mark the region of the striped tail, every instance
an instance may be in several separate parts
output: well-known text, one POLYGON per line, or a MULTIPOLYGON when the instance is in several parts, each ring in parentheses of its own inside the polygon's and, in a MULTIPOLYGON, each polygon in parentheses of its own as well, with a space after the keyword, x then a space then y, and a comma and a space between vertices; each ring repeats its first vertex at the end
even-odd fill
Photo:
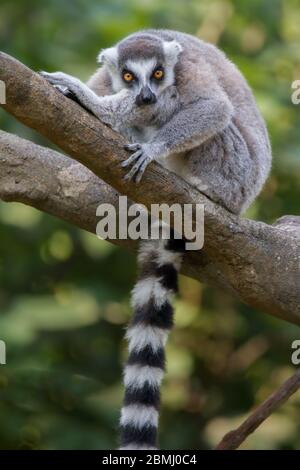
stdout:
POLYGON ((124 372, 125 395, 120 422, 121 445, 120 450, 145 450, 156 449, 160 399, 160 385, 163 378, 165 367, 165 346, 169 332, 173 324, 173 310, 171 302, 173 295, 177 290, 177 279, 184 247, 183 240, 161 240, 142 242, 138 259, 140 277, 132 292, 132 304, 134 311, 133 318, 127 330, 126 336, 129 342, 129 355, 124 372))

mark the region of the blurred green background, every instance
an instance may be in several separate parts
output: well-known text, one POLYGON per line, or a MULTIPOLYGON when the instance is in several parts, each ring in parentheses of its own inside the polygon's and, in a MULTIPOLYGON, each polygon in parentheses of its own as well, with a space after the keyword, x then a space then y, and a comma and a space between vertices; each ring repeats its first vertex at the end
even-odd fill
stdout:
MULTIPOLYGON (((122 395, 121 367, 127 352, 123 337, 125 326, 130 316, 129 293, 135 278, 135 260, 133 255, 51 217, 20 204, 0 203, 0 338, 7 342, 7 365, 0 366, 0 449, 107 449, 116 447, 116 427, 122 395)), ((270 223, 283 214, 300 214, 300 106, 291 105, 291 82, 300 77, 300 0, 130 0, 74 0, 0 0, 0 49, 16 57, 35 70, 64 71, 86 80, 95 69, 95 58, 100 49, 110 45, 129 33, 146 27, 165 27, 189 32, 220 46, 241 69, 252 87, 270 131, 274 156, 273 172, 262 194, 247 215, 270 223)), ((181 297, 177 300, 176 326, 168 346, 168 372, 163 388, 163 402, 160 435, 161 447, 167 449, 211 449, 226 432, 237 425, 255 404, 259 403, 293 371, 291 363, 291 342, 300 336, 298 328, 251 309, 225 293, 203 286, 182 276, 180 283, 181 297)), ((298 393, 276 413, 244 444, 243 448, 300 449, 300 397, 298 393)), ((40 137, 0 111, 0 128, 47 145, 40 137)))

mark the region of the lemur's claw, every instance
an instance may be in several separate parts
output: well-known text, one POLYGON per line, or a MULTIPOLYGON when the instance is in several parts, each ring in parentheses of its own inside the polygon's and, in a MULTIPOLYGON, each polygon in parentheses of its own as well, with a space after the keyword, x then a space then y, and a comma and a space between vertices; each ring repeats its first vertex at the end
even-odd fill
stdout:
POLYGON ((139 149, 132 155, 127 159, 121 163, 121 165, 123 168, 127 167, 137 160, 141 157, 143 153, 141 149, 139 149))
POLYGON ((144 160, 139 168, 138 173, 136 175, 135 179, 136 183, 138 183, 140 182, 145 171, 147 167, 151 160, 151 159, 148 158, 144 160))
POLYGON ((129 172, 125 175, 125 180, 134 180, 138 184, 141 180, 145 170, 151 160, 150 158, 146 156, 141 154, 140 156, 129 172))
POLYGON ((55 75, 44 71, 40 71, 39 74, 40 75, 47 81, 52 84, 56 83, 55 82, 55 77, 52 76, 55 75))
POLYGON ((51 76, 52 75, 46 72, 40 71, 39 74, 40 75, 50 84, 61 93, 66 96, 68 96, 69 93, 71 93, 69 89, 67 87, 57 83, 56 82, 51 76))
POLYGON ((134 144, 126 144, 125 149, 129 151, 134 152, 130 157, 121 163, 121 167, 125 168, 131 165, 133 165, 130 171, 125 175, 124 179, 127 181, 133 180, 138 184, 141 180, 145 170, 150 162, 154 159, 149 155, 149 149, 147 144, 132 143, 134 144))
POLYGON ((66 87, 59 85, 54 85, 52 86, 62 94, 67 97, 71 97, 73 95, 74 97, 74 94, 66 87))

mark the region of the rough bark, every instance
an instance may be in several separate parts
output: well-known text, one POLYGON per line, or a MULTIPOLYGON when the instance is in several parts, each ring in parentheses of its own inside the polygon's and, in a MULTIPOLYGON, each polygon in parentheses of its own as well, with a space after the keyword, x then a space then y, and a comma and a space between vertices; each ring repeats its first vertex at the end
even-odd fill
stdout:
MULTIPOLYGON (((123 150, 124 139, 77 105, 60 94, 40 77, 22 64, 4 53, 0 53, 0 79, 6 83, 7 95, 7 103, 4 108, 22 122, 45 136, 121 194, 127 194, 131 200, 145 204, 148 208, 153 203, 202 203, 205 207, 205 245, 202 251, 188 254, 184 268, 184 272, 193 277, 226 287, 240 297, 245 303, 293 323, 300 324, 300 217, 284 217, 272 226, 259 222, 238 218, 214 203, 175 175, 155 163, 149 166, 141 183, 137 185, 123 181, 124 172, 119 166, 120 162, 129 155, 123 150)), ((99 201, 104 200, 113 190, 93 176, 80 166, 68 164, 69 188, 75 208, 68 207, 67 200, 63 210, 57 207, 61 202, 61 194, 53 198, 39 187, 42 195, 33 202, 26 199, 23 192, 23 202, 29 203, 79 225, 89 229, 94 217, 89 211, 96 208, 95 197, 98 184, 104 195, 99 195, 99 201), (91 178, 86 190, 87 203, 74 201, 73 179, 80 182, 86 178, 91 178)), ((48 151, 42 150, 40 158, 50 163, 51 157, 48 151)), ((65 182, 59 175, 59 166, 56 173, 60 187, 64 188, 65 182)), ((5 186, 6 177, 1 177, 0 186, 5 186)), ((64 158, 52 154, 54 167, 56 158, 64 158)), ((28 189, 32 194, 39 189, 28 189)))
MULTIPOLYGON (((117 210, 120 193, 94 175, 90 170, 69 157, 51 149, 40 146, 19 137, 0 131, 0 199, 7 202, 20 202, 48 213, 90 232, 95 234, 97 221, 96 210, 100 203, 111 203, 117 210)), ((221 277, 213 261, 206 257, 204 252, 199 251, 195 257, 193 253, 187 253, 182 270, 184 274, 213 285, 230 289, 225 279, 221 277)), ((117 245, 136 250, 138 242, 131 240, 119 240, 110 240, 117 245)))

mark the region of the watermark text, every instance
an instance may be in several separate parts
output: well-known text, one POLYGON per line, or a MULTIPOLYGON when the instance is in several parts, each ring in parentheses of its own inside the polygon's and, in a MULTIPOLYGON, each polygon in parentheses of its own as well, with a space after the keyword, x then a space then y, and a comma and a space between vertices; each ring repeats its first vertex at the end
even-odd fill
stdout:
POLYGON ((4 341, 2 340, 0 340, 0 365, 5 365, 6 363, 6 345, 4 341))
POLYGON ((0 81, 0 105, 5 104, 6 104, 6 88, 5 81, 4 83, 1 79, 0 81))
POLYGON ((128 204, 127 196, 120 196, 117 209, 114 205, 108 203, 100 204, 97 209, 96 214, 100 219, 96 228, 96 233, 99 238, 106 240, 126 239, 137 240, 147 240, 169 239, 171 235, 171 226, 174 230, 173 235, 175 239, 185 239, 185 250, 199 250, 203 247, 204 241, 204 208, 203 204, 182 204, 176 203, 169 205, 164 203, 160 204, 152 204, 148 212, 147 207, 141 204, 128 204), (161 225, 157 221, 162 221, 164 226, 164 230, 161 229, 161 225))

